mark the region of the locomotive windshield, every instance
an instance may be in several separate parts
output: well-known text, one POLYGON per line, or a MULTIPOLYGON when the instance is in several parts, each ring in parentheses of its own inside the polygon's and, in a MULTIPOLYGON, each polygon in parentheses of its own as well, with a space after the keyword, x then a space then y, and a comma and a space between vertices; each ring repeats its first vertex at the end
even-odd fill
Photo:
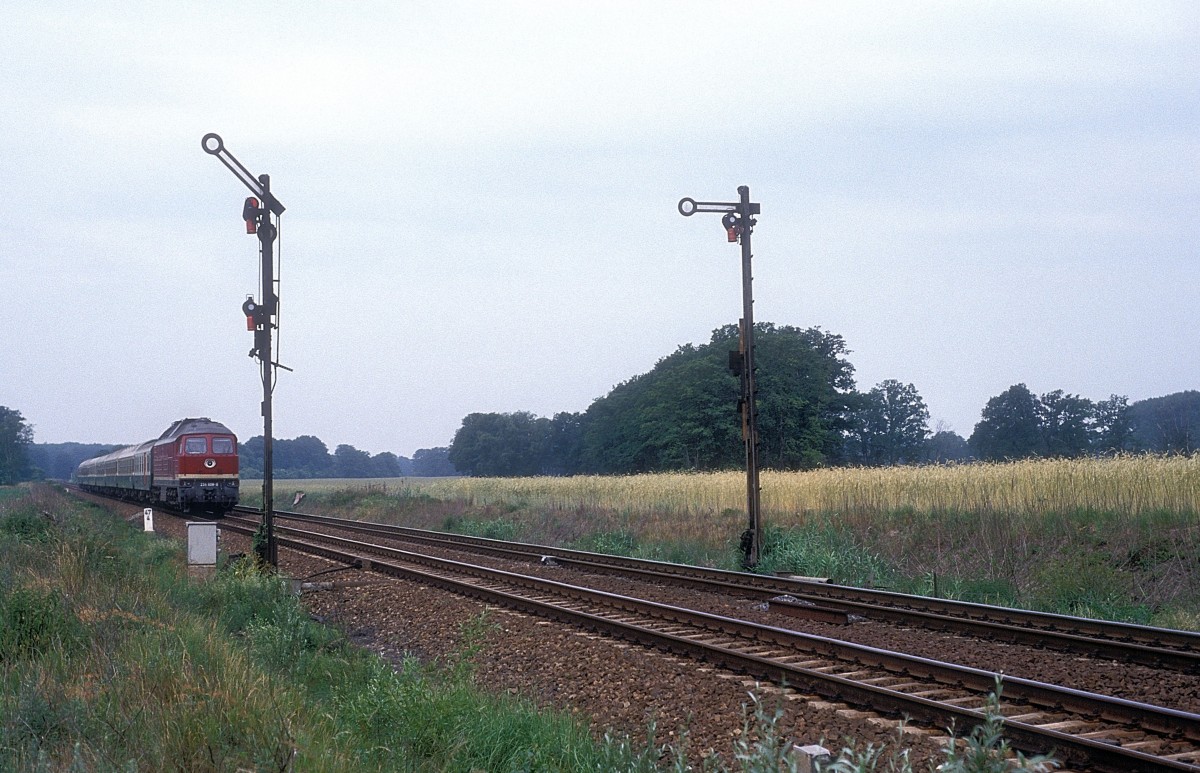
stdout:
POLYGON ((234 443, 232 438, 226 437, 212 437, 212 454, 234 454, 234 443))
POLYGON ((207 450, 206 438, 202 437, 189 437, 185 439, 185 445, 184 452, 188 454, 204 454, 207 450))

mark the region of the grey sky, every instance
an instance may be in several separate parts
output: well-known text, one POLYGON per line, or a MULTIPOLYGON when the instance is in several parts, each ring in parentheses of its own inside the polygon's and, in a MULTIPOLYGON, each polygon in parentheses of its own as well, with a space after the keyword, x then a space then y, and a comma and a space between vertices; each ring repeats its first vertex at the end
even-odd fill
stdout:
POLYGON ((680 217, 677 199, 732 200, 743 183, 763 208, 754 236, 756 319, 843 334, 862 390, 890 377, 917 385, 936 421, 968 436, 986 400, 1016 382, 1102 399, 1116 392, 1135 400, 1200 386, 1196 305, 1200 153, 1200 14, 1193 3, 1041 2, 1022 3, 386 2, 352 4, 45 2, 7 10, 0 28, 0 120, 4 127, 0 269, 6 323, 0 327, 0 403, 22 411, 40 442, 135 442, 155 435, 180 416, 210 415, 246 438, 262 432, 257 374, 239 305, 257 286, 256 243, 239 221, 245 188, 199 144, 212 131, 255 173, 268 173, 283 204, 281 361, 292 368, 276 387, 276 433, 399 453, 448 444, 464 415, 478 411, 578 411, 674 349, 740 317, 739 248, 726 242, 717 216, 680 217))

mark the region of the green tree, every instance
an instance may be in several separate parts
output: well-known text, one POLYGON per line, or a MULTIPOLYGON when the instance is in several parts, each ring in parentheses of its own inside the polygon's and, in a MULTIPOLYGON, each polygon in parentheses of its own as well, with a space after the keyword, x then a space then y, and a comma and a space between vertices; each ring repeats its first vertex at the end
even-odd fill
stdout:
MULTIPOLYGON (((855 394, 854 369, 845 356, 849 351, 842 337, 814 327, 805 329, 756 323, 756 350, 760 461, 764 467, 780 469, 807 469, 844 460, 844 435, 853 427, 852 402, 855 394)), ((719 331, 733 348, 738 340, 737 326, 729 325, 719 331)), ((739 446, 738 460, 741 464, 742 454, 739 446)))
POLYGON ((18 410, 0 406, 0 485, 11 485, 29 478, 30 470, 28 452, 33 443, 33 428, 25 420, 18 410))
POLYGON ((309 435, 302 435, 292 439, 276 439, 273 443, 273 462, 278 476, 286 477, 311 478, 331 475, 334 461, 325 443, 315 436, 309 435))
POLYGON ((1135 450, 1133 413, 1127 397, 1113 394, 1106 400, 1095 402, 1093 449, 1099 454, 1110 454, 1135 450))
POLYGON ((372 477, 374 471, 370 456, 367 452, 358 449, 351 445, 341 444, 335 450, 333 472, 336 477, 349 478, 361 478, 372 477))
POLYGON ((400 477, 402 474, 400 458, 395 454, 388 451, 384 451, 370 457, 371 471, 370 477, 378 477, 382 478, 393 477, 400 477))
POLYGON ((971 455, 971 450, 966 439, 951 430, 939 430, 926 441, 925 460, 930 462, 939 463, 962 461, 969 459, 971 455))
POLYGON ((500 476, 524 476, 545 474, 544 463, 549 445, 552 425, 551 421, 528 412, 510 413, 473 413, 464 418, 451 443, 447 457, 456 469, 468 475, 489 477, 500 476))
POLYGON ((450 447, 432 448, 418 449, 413 453, 411 474, 418 477, 432 477, 453 476, 459 474, 448 458, 450 447))
POLYGON ((584 415, 581 457, 583 469, 588 472, 631 473, 678 469, 711 469, 734 466, 740 457, 740 431, 736 410, 738 383, 727 371, 728 354, 716 348, 685 344, 657 363, 653 370, 616 386, 608 395, 595 401, 584 415))
POLYGON ((1093 403, 1088 399, 1056 390, 1042 395, 1038 402, 1038 406, 1042 437, 1042 453, 1047 456, 1072 458, 1088 454, 1092 445, 1092 427, 1095 409, 1093 403))
POLYGON ((914 384, 904 384, 889 378, 861 397, 856 414, 856 422, 851 435, 857 448, 857 460, 868 465, 887 465, 916 462, 925 459, 926 441, 930 434, 928 426, 929 412, 914 384))
POLYGON ((1200 391, 1189 390, 1136 402, 1130 408, 1130 419, 1133 426, 1134 441, 1139 449, 1160 453, 1179 453, 1188 454, 1200 449, 1200 391))
MULTIPOLYGON (((583 418, 581 465, 585 472, 624 473, 685 469, 705 470, 740 467, 744 459, 738 403, 740 395, 739 379, 729 371, 729 353, 738 347, 738 325, 727 325, 714 331, 710 343, 700 346, 686 344, 662 359, 648 372, 622 383, 590 406, 583 418)), ((841 452, 842 434, 848 425, 848 399, 854 388, 853 368, 843 356, 848 352, 841 337, 813 327, 806 330, 762 322, 755 325, 757 400, 761 465, 781 469, 811 468, 837 458, 841 452)))
POLYGON ((264 459, 264 437, 259 435, 240 442, 238 447, 239 465, 239 476, 244 479, 253 479, 263 477, 264 459))
POLYGON ((583 413, 559 412, 550 419, 549 436, 542 467, 546 473, 556 475, 573 475, 580 471, 583 428, 583 413))
POLYGON ((990 399, 983 410, 981 420, 976 426, 968 442, 978 457, 989 460, 1019 459, 1040 454, 1043 450, 1039 401, 1025 384, 1021 383, 1013 386, 1001 394, 990 399))

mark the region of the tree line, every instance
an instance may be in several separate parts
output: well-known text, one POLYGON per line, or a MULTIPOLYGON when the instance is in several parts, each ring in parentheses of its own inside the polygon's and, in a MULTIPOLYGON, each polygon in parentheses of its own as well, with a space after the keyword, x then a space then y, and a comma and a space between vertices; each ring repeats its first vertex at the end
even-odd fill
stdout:
MULTIPOLYGON (((882 465, 1073 456, 1122 452, 1192 453, 1200 442, 1200 392, 1184 392, 1130 404, 1126 397, 1114 395, 1099 402, 1057 390, 1036 397, 1021 383, 990 399, 969 439, 948 430, 931 431, 927 406, 914 385, 888 379, 864 392, 857 390, 845 340, 825 330, 760 323, 755 325, 759 460, 765 468, 795 470, 838 465, 882 465)), ((645 373, 624 381, 581 413, 562 412, 546 418, 527 412, 470 414, 464 418, 449 448, 448 460, 463 474, 481 476, 624 474, 661 471, 734 469, 744 464, 740 419, 740 382, 730 370, 730 352, 738 347, 738 326, 728 325, 714 331, 707 345, 684 344, 645 373)))
MULTIPOLYGON (((1191 390, 1135 402, 1117 394, 1098 402, 1059 390, 1035 396, 1023 382, 988 400, 969 439, 946 429, 930 430, 927 406, 914 385, 888 379, 866 391, 857 390, 845 340, 825 330, 756 324, 760 460, 764 467, 785 470, 837 465, 886 465, 1152 452, 1189 454, 1200 450, 1200 392, 1191 390)), ((730 351, 738 348, 738 326, 728 325, 714 331, 707 345, 684 344, 645 373, 617 385, 581 413, 562 412, 545 419, 529 412, 468 414, 448 447, 420 449, 410 458, 384 452, 375 455, 341 444, 331 453, 324 442, 311 435, 273 441, 275 473, 279 478, 438 476, 461 474, 487 476, 618 474, 661 471, 734 469, 743 465, 738 378, 730 372, 730 351)), ((32 429, 18 410, 0 406, 0 485, 36 478, 68 479, 81 461, 114 450, 118 446, 80 443, 34 444, 32 429)), ((242 477, 261 477, 263 437, 255 436, 240 445, 242 477)))
POLYGON ((996 460, 1042 457, 1071 457, 1145 452, 1171 454, 1191 454, 1200 448, 1200 391, 1185 391, 1130 404, 1126 396, 1114 395, 1098 402, 1057 390, 1037 396, 1021 383, 990 399, 983 409, 980 421, 968 441, 969 448, 979 459, 996 460))
MULTIPOLYGON (((351 445, 339 444, 331 454, 324 442, 312 435, 303 435, 293 439, 274 439, 272 445, 274 476, 281 479, 415 477, 433 477, 452 476, 458 474, 448 460, 448 447, 419 449, 409 458, 385 451, 372 455, 351 445)), ((241 443, 239 449, 239 462, 242 478, 259 478, 263 476, 264 452, 264 436, 257 435, 241 443)))

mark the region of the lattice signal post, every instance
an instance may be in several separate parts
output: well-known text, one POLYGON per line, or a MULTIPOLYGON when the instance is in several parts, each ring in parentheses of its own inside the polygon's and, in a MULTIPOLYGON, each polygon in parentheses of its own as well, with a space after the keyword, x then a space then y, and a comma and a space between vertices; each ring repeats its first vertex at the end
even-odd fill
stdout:
POLYGON ((261 294, 258 303, 249 297, 242 305, 249 329, 254 332, 254 346, 248 354, 260 361, 263 390, 262 413, 264 419, 263 482, 263 530, 265 538, 258 547, 259 558, 274 568, 278 565, 277 547, 273 526, 273 423, 272 395, 277 368, 289 369, 272 360, 272 331, 277 329, 279 300, 275 285, 274 245, 278 232, 277 222, 285 208, 271 192, 269 176, 265 174, 255 177, 234 157, 226 150, 219 135, 210 132, 202 138, 202 148, 206 152, 217 157, 254 195, 245 199, 242 214, 247 233, 256 235, 259 241, 261 264, 261 294))
POLYGON ((738 190, 739 198, 738 202, 702 202, 687 198, 680 199, 678 210, 684 217, 700 212, 720 213, 729 243, 741 242, 743 315, 740 321, 739 349, 730 353, 730 367, 734 374, 741 378, 741 396, 739 403, 745 452, 747 503, 747 528, 741 539, 745 566, 752 569, 758 564, 762 537, 758 459, 759 442, 757 427, 754 329, 751 260, 751 234, 757 221, 754 216, 760 213, 760 204, 750 202, 749 186, 740 186, 738 190))

